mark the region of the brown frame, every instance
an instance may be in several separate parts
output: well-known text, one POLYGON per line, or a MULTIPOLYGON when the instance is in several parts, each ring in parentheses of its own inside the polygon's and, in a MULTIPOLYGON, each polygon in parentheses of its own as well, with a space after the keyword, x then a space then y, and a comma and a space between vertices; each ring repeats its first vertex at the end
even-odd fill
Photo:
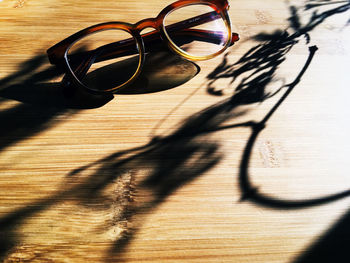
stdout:
POLYGON ((72 35, 53 46, 47 50, 48 57, 51 64, 63 66, 68 75, 74 84, 82 86, 90 91, 91 89, 83 84, 76 75, 86 73, 91 64, 95 62, 94 58, 83 59, 79 66, 78 72, 73 72, 68 62, 67 54, 71 46, 77 41, 90 34, 109 29, 118 29, 123 30, 131 34, 133 38, 128 39, 103 46, 104 50, 104 58, 121 56, 124 52, 128 52, 131 43, 135 40, 139 51, 139 63, 135 74, 127 81, 121 85, 108 90, 93 90, 100 92, 114 92, 132 82, 139 74, 142 68, 145 57, 145 47, 144 43, 155 41, 165 41, 171 50, 187 59, 195 61, 210 59, 220 54, 226 50, 228 46, 239 40, 238 33, 232 33, 230 21, 227 11, 229 8, 229 4, 227 0, 179 0, 169 5, 162 10, 157 17, 144 19, 134 24, 122 22, 110 22, 94 25, 80 31, 72 35), (221 16, 227 29, 228 34, 228 38, 222 49, 215 53, 208 56, 193 56, 180 49, 170 38, 167 31, 172 30, 184 35, 189 34, 198 38, 205 39, 209 41, 213 40, 212 31, 193 29, 188 28, 204 23, 212 18, 214 12, 216 16, 221 16), (164 27, 164 20, 167 15, 176 9, 194 4, 201 4, 211 6, 215 11, 204 14, 164 27), (141 31, 146 28, 154 28, 154 31, 141 35, 141 31))

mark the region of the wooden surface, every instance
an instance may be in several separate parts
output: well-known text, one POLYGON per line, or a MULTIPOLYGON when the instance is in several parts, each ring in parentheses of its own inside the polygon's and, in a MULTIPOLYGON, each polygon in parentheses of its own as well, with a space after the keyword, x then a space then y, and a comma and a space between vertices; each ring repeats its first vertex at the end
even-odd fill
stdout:
POLYGON ((349 191, 350 113, 349 105, 350 61, 349 1, 292 1, 264 0, 231 1, 230 15, 234 29, 242 39, 224 55, 196 65, 164 52, 151 54, 142 80, 115 97, 93 97, 86 94, 76 94, 68 98, 63 95, 59 82, 63 76, 48 64, 45 52, 49 47, 78 30, 97 23, 118 20, 134 23, 144 18, 156 16, 170 1, 145 1, 1 0, 0 6, 0 258, 6 262, 294 262, 350 262, 348 250, 350 232, 349 191))

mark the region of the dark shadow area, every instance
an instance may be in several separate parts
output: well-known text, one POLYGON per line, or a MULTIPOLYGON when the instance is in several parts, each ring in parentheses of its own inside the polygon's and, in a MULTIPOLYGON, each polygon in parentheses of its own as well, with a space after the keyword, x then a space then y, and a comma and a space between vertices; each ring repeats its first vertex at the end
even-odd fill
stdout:
POLYGON ((348 263, 350 259, 349 253, 350 235, 350 213, 348 210, 347 213, 340 218, 331 229, 326 232, 318 241, 306 250, 304 254, 299 257, 294 263, 328 263, 332 262, 337 263, 348 263))
POLYGON ((7 99, 11 99, 37 107, 45 107, 43 108, 53 107, 64 110, 67 109, 86 109, 100 107, 113 98, 105 95, 95 96, 80 90, 73 92, 74 96, 67 97, 63 91, 62 84, 60 81, 55 82, 53 81, 63 75, 63 72, 57 67, 47 65, 47 60, 45 55, 39 55, 19 65, 20 70, 13 74, 1 80, 0 81, 0 97, 7 99))
POLYGON ((32 136, 54 125, 58 120, 54 118, 61 114, 68 113, 64 110, 59 108, 49 107, 51 108, 30 105, 26 104, 21 104, 10 108, 0 111, 0 121, 2 124, 0 128, 0 150, 5 148, 19 141, 23 140, 32 136))
POLYGON ((1 99, 0 104, 3 108, 0 112, 0 120, 2 124, 0 127, 0 150, 5 148, 17 142, 30 137, 52 126, 59 121, 57 117, 64 114, 74 114, 78 109, 99 107, 109 101, 112 97, 102 96, 92 96, 82 92, 76 92, 74 96, 68 97, 63 94, 60 82, 52 82, 52 80, 57 78, 63 74, 58 68, 46 66, 46 57, 43 55, 38 55, 26 61, 19 66, 20 70, 1 80, 0 81, 0 95, 1 99), (8 106, 4 104, 10 100, 15 100, 19 103, 13 103, 8 106))

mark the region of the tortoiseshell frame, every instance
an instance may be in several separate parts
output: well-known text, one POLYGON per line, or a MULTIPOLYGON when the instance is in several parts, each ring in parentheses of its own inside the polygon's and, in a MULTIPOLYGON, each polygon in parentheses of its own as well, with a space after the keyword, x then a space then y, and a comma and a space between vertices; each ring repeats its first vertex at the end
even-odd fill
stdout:
MULTIPOLYGON (((150 18, 144 19, 134 24, 122 22, 110 22, 94 25, 78 32, 61 41, 47 50, 48 57, 51 64, 63 66, 67 74, 64 78, 67 80, 67 75, 72 80, 75 85, 79 85, 91 91, 100 92, 114 92, 127 85, 137 78, 141 71, 145 58, 145 49, 144 42, 153 41, 159 38, 167 43, 169 49, 182 56, 187 59, 194 61, 205 60, 212 58, 224 52, 230 45, 239 40, 238 34, 234 33, 232 35, 230 20, 227 11, 229 8, 228 0, 179 0, 169 5, 162 10, 156 18, 150 18), (116 29, 123 30, 131 34, 135 39, 124 40, 114 44, 114 50, 109 50, 115 53, 116 45, 118 49, 117 54, 127 51, 128 45, 135 40, 139 52, 139 61, 137 69, 133 76, 126 82, 114 88, 106 90, 93 90, 85 85, 78 79, 68 63, 68 51, 74 43, 87 35, 109 29, 116 29), (200 30, 188 29, 187 28, 205 23, 209 18, 205 14, 165 27, 164 22, 165 17, 173 11, 179 8, 196 4, 201 4, 210 6, 221 16, 225 24, 228 34, 228 38, 222 49, 215 53, 207 56, 192 56, 181 49, 172 41, 167 32, 168 27, 173 27, 172 30, 182 30, 183 34, 187 33, 194 34, 202 38, 210 38, 210 34, 200 30), (141 35, 141 31, 146 28, 154 28, 155 31, 141 35)), ((78 66, 84 69, 88 65, 82 65, 89 62, 85 62, 78 66)), ((71 85, 70 81, 65 81, 67 85, 71 85)))

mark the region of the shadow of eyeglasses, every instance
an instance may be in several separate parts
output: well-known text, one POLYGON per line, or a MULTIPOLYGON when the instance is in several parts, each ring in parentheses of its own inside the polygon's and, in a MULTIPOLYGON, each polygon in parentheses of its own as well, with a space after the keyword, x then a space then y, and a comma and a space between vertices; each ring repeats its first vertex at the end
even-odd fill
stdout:
MULTIPOLYGON (((87 46, 81 47, 71 54, 68 59, 73 75, 90 90, 95 92, 116 90, 116 87, 120 87, 134 77, 140 65, 140 54, 134 42, 133 38, 128 39, 104 45, 92 50, 88 50, 87 46), (107 66, 103 65, 100 70, 91 69, 92 66, 96 67, 99 63, 104 64, 110 63, 107 66), (105 84, 105 88, 101 88, 101 83, 105 84), (111 77, 113 73, 113 81, 111 77)), ((191 29, 178 32, 173 36, 178 46, 186 45, 182 49, 185 53, 188 48, 187 44, 194 42, 198 43, 203 42, 221 46, 225 33, 203 30, 191 29)), ((164 50, 168 50, 164 44, 158 32, 153 31, 142 36, 145 46, 145 55, 152 61, 154 57, 150 53, 157 52, 164 50)), ((232 45, 239 40, 238 34, 232 32, 232 38, 229 45, 232 45)), ((169 52, 163 59, 171 58, 171 61, 174 61, 175 56, 169 52)), ((181 64, 185 64, 189 65, 192 63, 186 60, 182 57, 181 64)), ((148 74, 154 72, 149 70, 151 64, 149 62, 146 71, 148 74)), ((142 64, 143 77, 145 76, 145 65, 142 64)), ((178 70, 169 70, 168 73, 178 72, 178 70)), ((169 67, 170 63, 162 66, 169 67)), ((189 76, 195 76, 191 72, 189 76)), ((175 64, 179 67, 179 62, 175 64)), ((195 67, 186 67, 188 69, 195 67)), ((197 67, 195 71, 199 72, 197 67)), ((176 62, 180 61, 179 57, 176 62)), ((141 78, 143 82, 146 80, 141 78)))
MULTIPOLYGON (((116 94, 138 94, 153 93, 174 88, 187 82, 199 73, 200 69, 198 65, 179 56, 167 51, 159 51, 146 54, 146 61, 139 77, 130 85, 116 92, 116 94)), ((116 62, 94 70, 88 73, 84 79, 84 84, 96 90, 104 91, 113 88, 121 82, 128 76, 133 73, 138 62, 138 57, 132 57, 125 60, 116 62)))

